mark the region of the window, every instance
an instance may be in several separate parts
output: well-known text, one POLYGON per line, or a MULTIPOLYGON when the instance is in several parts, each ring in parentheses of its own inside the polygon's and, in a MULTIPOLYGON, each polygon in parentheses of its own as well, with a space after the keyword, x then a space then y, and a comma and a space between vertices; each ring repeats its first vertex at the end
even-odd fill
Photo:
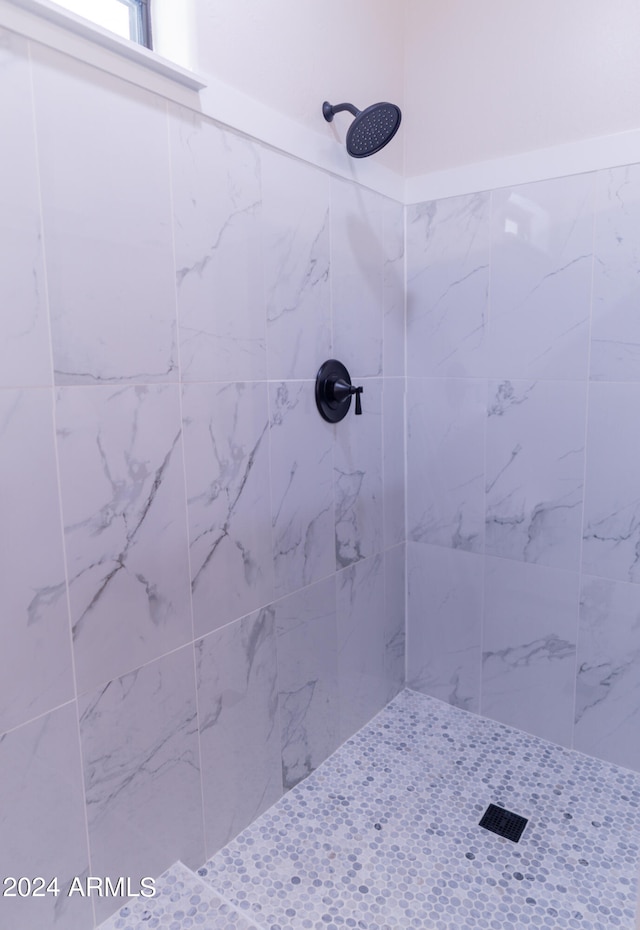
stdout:
POLYGON ((151 30, 149 10, 150 0, 55 0, 59 5, 111 31, 124 38, 129 39, 141 45, 151 48, 151 30))

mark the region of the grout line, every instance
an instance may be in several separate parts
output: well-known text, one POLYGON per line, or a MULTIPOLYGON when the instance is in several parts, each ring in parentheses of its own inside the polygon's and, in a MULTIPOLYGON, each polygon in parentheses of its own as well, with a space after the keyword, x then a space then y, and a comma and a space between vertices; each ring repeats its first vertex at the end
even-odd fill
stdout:
POLYGON ((404 526, 403 530, 404 546, 404 627, 405 639, 404 662, 404 685, 408 682, 409 611, 409 595, 408 574, 409 552, 408 529, 408 373, 407 364, 408 330, 408 212, 407 206, 403 206, 403 366, 404 376, 402 412, 403 420, 403 508, 404 526))
MULTIPOLYGON (((86 846, 88 875, 93 874, 84 760, 82 750, 82 741, 75 656, 73 641, 73 625, 70 592, 68 560, 66 546, 59 451, 57 439, 57 413, 55 373, 47 259, 45 226, 42 193, 42 180, 40 168, 40 155, 38 135, 32 42, 28 39, 27 44, 34 138, 36 178, 42 247, 43 287, 47 323, 52 385, 50 389, 50 396, 52 423, 52 441, 56 472, 58 513, 60 524, 60 542, 63 564, 67 611, 68 646, 70 655, 74 700, 59 706, 65 706, 72 702, 75 706, 75 714, 77 738, 77 761, 79 765, 80 794, 86 846)), ((94 899, 91 899, 91 907, 94 928, 97 924, 97 914, 94 899)), ((52 713, 54 709, 50 709, 47 713, 52 713)))
MULTIPOLYGON (((485 637, 486 593, 486 564, 487 489, 488 404, 489 378, 485 376, 485 403, 483 425, 483 531, 481 589, 480 612, 480 641, 478 695, 478 714, 483 715, 483 661, 485 637)), ((488 364, 490 348, 490 330, 492 283, 493 229, 494 199, 494 191, 489 193, 488 242, 488 269, 487 292, 485 314, 485 375, 489 368, 488 364)))
MULTIPOLYGON (((269 524, 271 583, 272 600, 258 609, 262 611, 276 604, 282 597, 276 598, 275 588, 276 584, 275 534, 274 529, 274 495, 272 475, 272 441, 273 405, 274 389, 270 386, 284 383, 285 379, 280 378, 267 380, 265 389, 267 442, 267 491, 269 507, 269 524)), ((266 245, 264 199, 264 161, 262 152, 258 146, 260 211, 261 271, 261 289, 264 313, 265 337, 265 368, 268 376, 270 370, 269 329, 269 320, 266 278, 266 245)), ((280 762, 280 797, 285 794, 283 770, 283 735, 280 690, 280 650, 278 644, 279 640, 274 608, 274 626, 273 633, 276 664, 276 712, 279 742, 278 746, 280 762)), ((300 379, 304 383, 314 383, 309 379, 300 379)))
MULTIPOLYGON (((403 544, 402 542, 375 552, 365 558, 330 572, 321 578, 315 580, 309 584, 267 601, 246 613, 231 620, 212 630, 195 636, 193 640, 186 641, 172 648, 166 652, 151 658, 139 665, 132 666, 118 674, 115 679, 102 679, 80 694, 80 698, 84 695, 103 688, 112 681, 126 676, 143 669, 187 647, 194 647, 196 643, 245 620, 252 615, 273 606, 290 597, 319 584, 323 583, 356 566, 361 565, 394 549, 403 544)), ((20 724, 12 729, 17 729, 48 713, 46 712, 20 724)), ((54 708, 65 706, 66 701, 54 708)))
POLYGON ((591 192, 593 216, 592 227, 592 253, 587 354, 584 436, 583 478, 582 495, 582 513, 578 568, 578 597, 576 623, 576 648, 574 664, 574 680, 570 744, 573 749, 575 742, 575 735, 578 685, 578 661, 580 642, 580 610, 582 597, 583 577, 583 556, 586 510, 587 449, 589 414, 589 401, 591 389, 590 373, 591 361, 593 310, 593 300, 595 269, 595 247, 597 212, 597 183, 598 175, 596 171, 593 175, 591 192))
POLYGON ((171 240, 173 268, 176 347, 178 367, 178 379, 177 383, 180 424, 180 446, 182 453, 182 468, 184 499, 185 538, 187 559, 189 594, 189 606, 191 621, 191 650, 193 666, 193 679, 197 734, 203 851, 206 857, 207 851, 203 761, 201 739, 201 717, 198 690, 198 672, 196 654, 196 643, 192 585, 192 569, 189 518, 183 402, 182 360, 181 349, 179 301, 176 270, 177 266, 176 256, 174 171, 174 164, 172 147, 170 104, 167 100, 165 108, 167 139, 169 195, 169 206, 171 225, 171 240))
POLYGON ((261 926, 253 916, 242 910, 235 904, 223 893, 205 876, 201 876, 198 872, 191 869, 181 863, 185 869, 192 875, 194 879, 204 884, 226 905, 245 920, 253 924, 256 930, 268 930, 261 926))

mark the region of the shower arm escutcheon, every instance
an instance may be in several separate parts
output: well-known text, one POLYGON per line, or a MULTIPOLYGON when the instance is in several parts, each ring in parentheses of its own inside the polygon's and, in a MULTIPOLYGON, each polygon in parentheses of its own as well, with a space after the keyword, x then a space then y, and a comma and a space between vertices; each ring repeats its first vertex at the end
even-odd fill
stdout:
POLYGON ((352 394, 356 397, 355 410, 356 415, 362 415, 361 398, 363 387, 353 385, 348 371, 342 363, 334 359, 329 359, 323 363, 317 374, 316 383, 316 404, 321 416, 329 422, 336 423, 343 419, 349 411, 352 394))

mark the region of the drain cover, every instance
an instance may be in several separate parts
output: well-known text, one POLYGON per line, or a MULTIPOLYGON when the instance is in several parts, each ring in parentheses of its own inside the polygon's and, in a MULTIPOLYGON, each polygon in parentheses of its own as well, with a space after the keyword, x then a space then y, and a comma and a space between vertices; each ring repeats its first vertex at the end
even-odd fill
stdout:
POLYGON ((518 842, 528 821, 526 818, 490 803, 479 824, 482 827, 514 842, 518 842))

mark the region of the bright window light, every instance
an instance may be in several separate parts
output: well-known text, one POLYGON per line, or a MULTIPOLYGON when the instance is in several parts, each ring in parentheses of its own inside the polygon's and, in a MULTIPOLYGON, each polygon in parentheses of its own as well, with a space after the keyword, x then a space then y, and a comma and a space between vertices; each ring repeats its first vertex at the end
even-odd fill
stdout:
POLYGON ((143 8, 146 4, 136 0, 54 0, 62 7, 111 31, 124 38, 149 46, 150 42, 144 28, 143 8))

